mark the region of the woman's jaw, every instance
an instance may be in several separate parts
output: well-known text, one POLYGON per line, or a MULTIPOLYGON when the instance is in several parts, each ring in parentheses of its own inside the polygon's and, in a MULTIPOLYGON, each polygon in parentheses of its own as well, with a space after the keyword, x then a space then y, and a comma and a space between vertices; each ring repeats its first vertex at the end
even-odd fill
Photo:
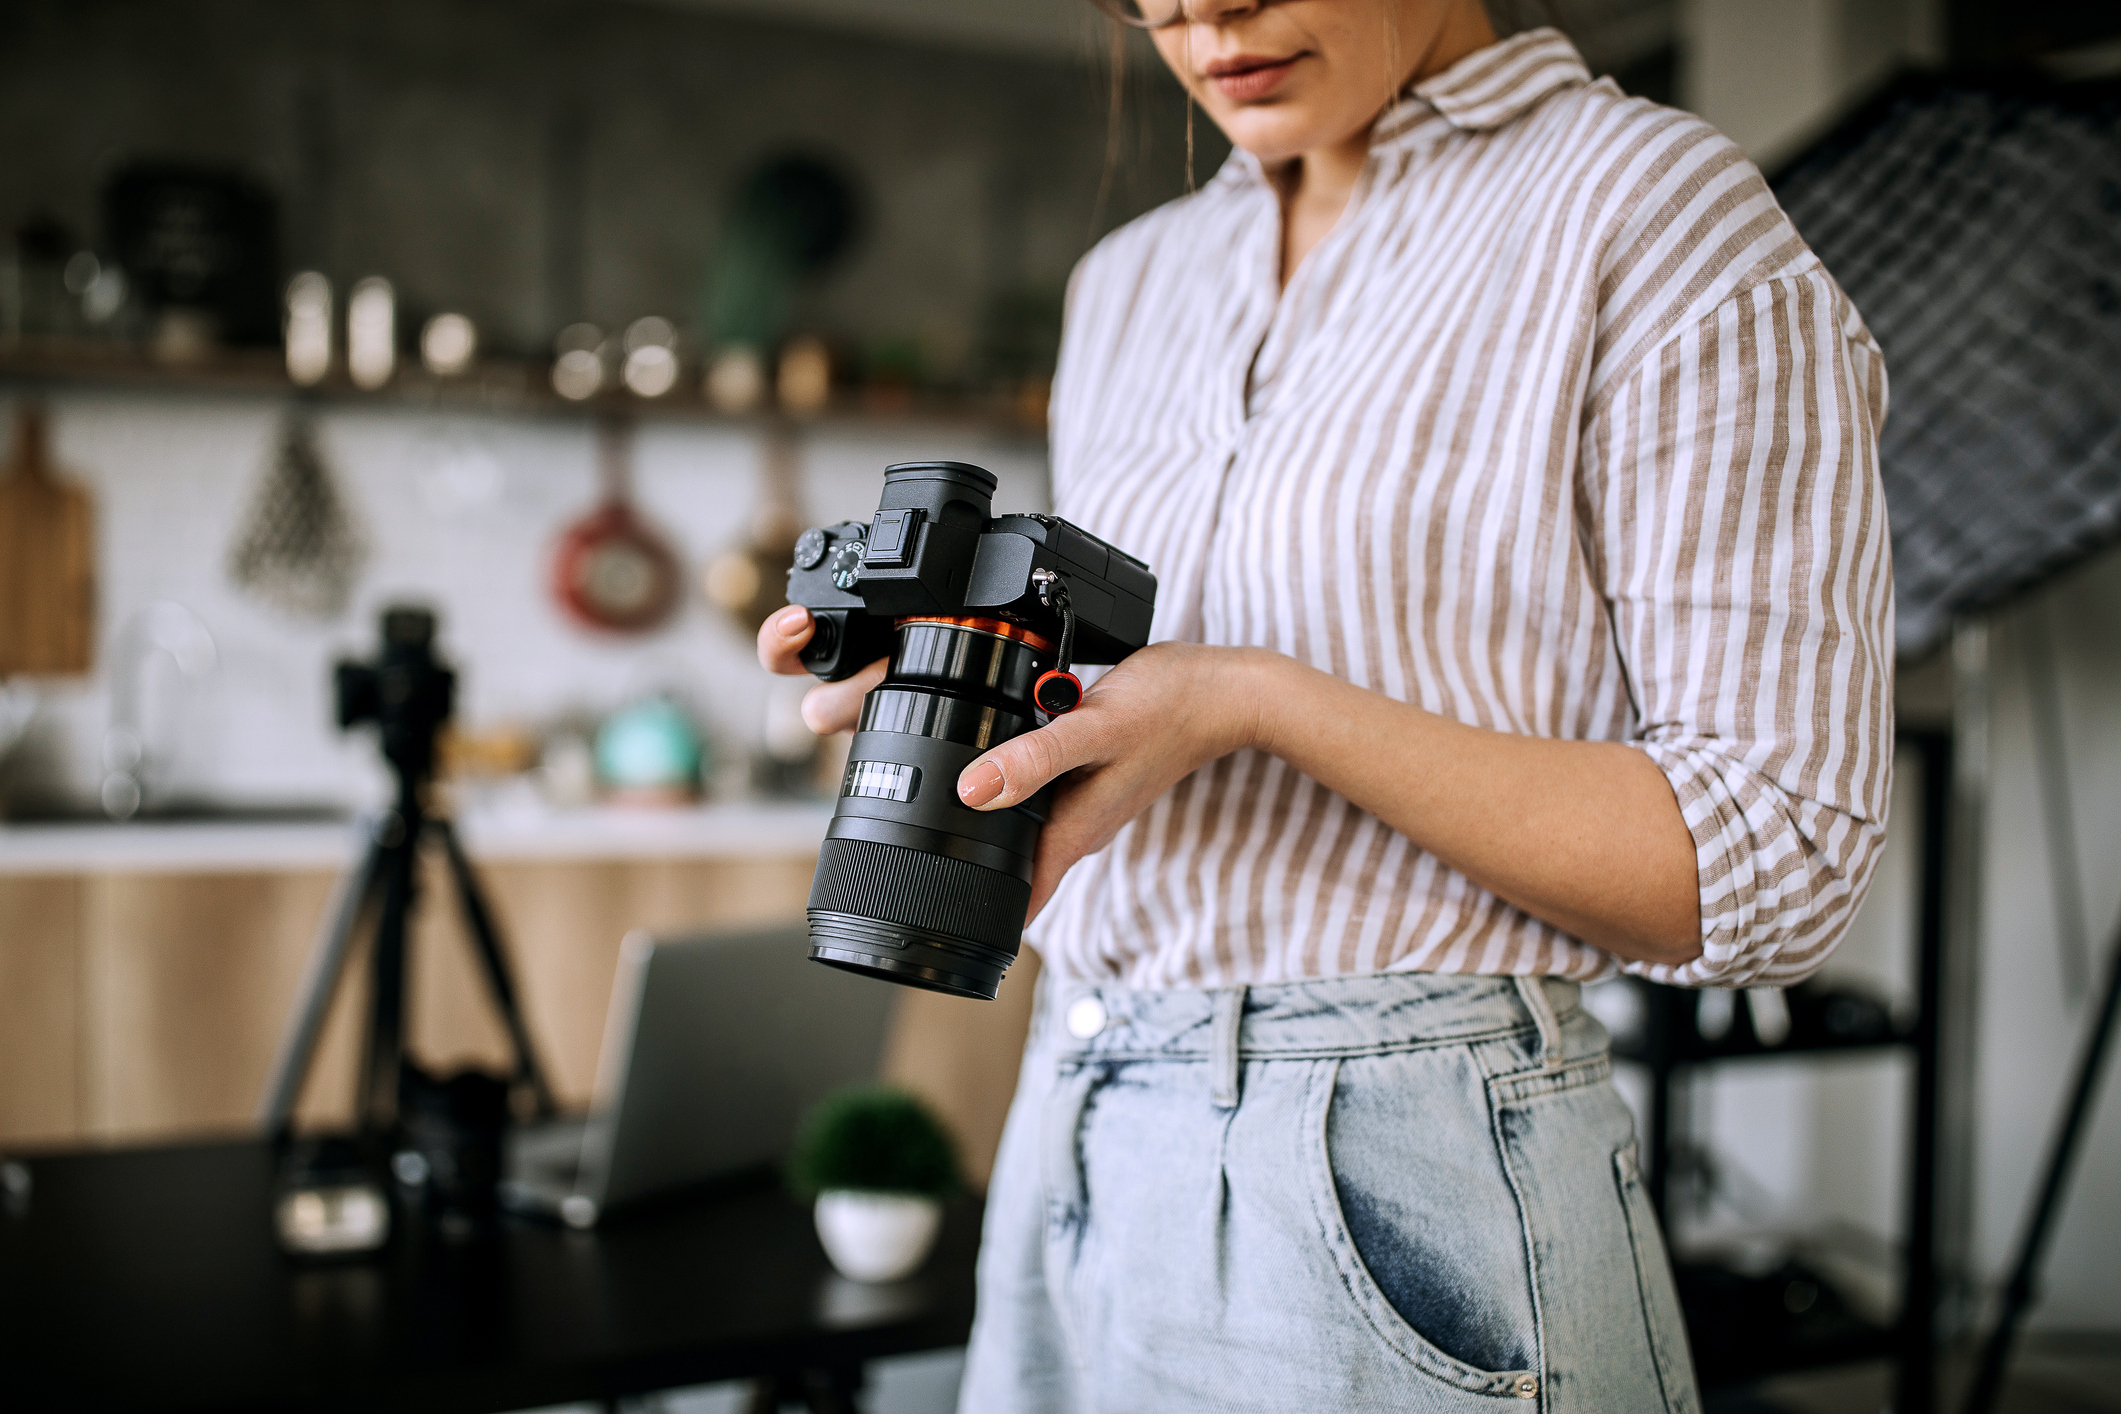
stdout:
POLYGON ((1271 166, 1310 153, 1366 145, 1370 125, 1407 83, 1428 76, 1495 39, 1479 0, 1281 0, 1274 4, 1218 7, 1210 2, 1188 6, 1197 19, 1150 32, 1163 58, 1230 140, 1271 166))

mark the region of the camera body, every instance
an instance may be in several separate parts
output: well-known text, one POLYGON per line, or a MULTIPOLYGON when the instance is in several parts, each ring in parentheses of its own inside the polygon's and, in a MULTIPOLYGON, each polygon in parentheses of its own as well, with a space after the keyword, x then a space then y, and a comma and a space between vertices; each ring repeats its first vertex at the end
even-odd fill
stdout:
POLYGON ((1148 566, 1062 519, 1032 513, 991 517, 992 475, 962 462, 902 463, 886 469, 886 485, 876 516, 868 525, 851 521, 804 532, 788 580, 788 602, 811 608, 817 629, 801 657, 806 668, 825 681, 840 681, 892 651, 897 621, 910 617, 985 617, 1019 625, 1057 644, 1062 632, 1061 615, 1043 601, 1035 573, 1044 570, 1064 577, 1078 622, 1074 659, 1087 664, 1114 664, 1147 642, 1157 585, 1148 566))
POLYGON ((455 673, 434 654, 435 614, 424 608, 401 606, 386 609, 381 616, 381 649, 374 663, 342 661, 336 665, 334 679, 337 724, 343 731, 371 721, 378 725, 381 751, 405 787, 416 787, 433 776, 439 730, 453 714, 455 673))
POLYGON ((830 965, 952 994, 991 999, 1016 954, 1029 901, 1032 861, 1050 794, 1044 790, 1010 810, 978 811, 961 804, 956 776, 978 756, 1073 705, 1081 690, 1067 670, 1072 662, 1116 663, 1148 641, 1157 582, 1146 565, 1065 521, 1040 515, 991 515, 992 475, 957 461, 891 465, 875 518, 807 531, 798 543, 787 597, 812 611, 816 627, 800 659, 817 678, 838 682, 887 655, 890 668, 865 701, 809 902, 812 957, 830 965))

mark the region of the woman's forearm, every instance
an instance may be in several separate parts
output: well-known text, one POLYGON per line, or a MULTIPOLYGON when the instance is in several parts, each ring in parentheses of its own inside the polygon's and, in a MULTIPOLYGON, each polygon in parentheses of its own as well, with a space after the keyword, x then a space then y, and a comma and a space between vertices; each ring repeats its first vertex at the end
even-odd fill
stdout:
POLYGON ((1240 649, 1226 663, 1236 676, 1226 700, 1246 716, 1243 743, 1270 752, 1406 836, 1412 843, 1508 902, 1605 951, 1636 960, 1677 965, 1699 956, 1699 886, 1694 842, 1667 779, 1645 753, 1617 743, 1552 740, 1468 726, 1360 687, 1271 651, 1240 649))

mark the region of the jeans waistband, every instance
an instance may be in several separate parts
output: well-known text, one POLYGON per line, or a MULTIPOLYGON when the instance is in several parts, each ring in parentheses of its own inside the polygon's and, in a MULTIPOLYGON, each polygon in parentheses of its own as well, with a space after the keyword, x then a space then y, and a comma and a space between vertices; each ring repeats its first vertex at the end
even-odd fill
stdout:
POLYGON ((1418 973, 1395 973, 1299 981, 1215 990, 1144 990, 1049 977, 1040 1022, 1040 1043, 1078 1057, 1202 1059, 1224 1054, 1263 1059, 1358 1055, 1439 1044, 1462 1043, 1538 1028, 1551 1059, 1557 1022, 1579 1008, 1580 986, 1571 980, 1418 973), (1548 1018, 1536 1014, 1540 999, 1551 1009, 1548 1018))

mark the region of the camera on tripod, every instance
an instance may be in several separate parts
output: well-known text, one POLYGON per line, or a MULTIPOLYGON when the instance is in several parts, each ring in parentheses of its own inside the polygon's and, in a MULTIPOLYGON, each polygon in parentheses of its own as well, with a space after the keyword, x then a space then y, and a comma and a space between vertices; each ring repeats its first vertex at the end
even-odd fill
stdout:
POLYGON ((386 608, 381 617, 381 649, 374 663, 342 661, 336 665, 334 678, 337 725, 344 731, 369 722, 378 725, 380 750, 403 784, 416 788, 433 775, 438 735, 454 711, 455 673, 435 656, 433 646, 437 620, 431 610, 415 607, 386 608))
POLYGON ((1017 952, 1030 897, 1032 861, 1051 798, 1048 789, 1012 809, 980 812, 962 804, 954 787, 960 772, 982 753, 1078 705, 1082 692, 1073 663, 1115 664, 1148 641, 1157 583, 1146 565, 1064 520, 1040 515, 992 516, 993 475, 969 464, 939 461, 891 465, 875 519, 809 530, 798 540, 787 597, 812 611, 815 628, 800 660, 816 677, 837 682, 889 654, 888 675, 866 698, 807 907, 814 960, 945 993, 991 1000, 1017 952))
MULTIPOLYGON (((326 1017, 363 925, 372 924, 366 1030, 355 1098, 355 1137, 343 1167, 374 1167, 378 1153, 394 1150, 399 1179, 415 1173, 449 1217, 484 1216, 493 1206, 502 1132, 515 1098, 543 1117, 556 1113, 556 1100, 536 1056, 491 909, 448 816, 430 812, 426 788, 436 769, 439 735, 454 711, 455 673, 435 655, 436 616, 425 608, 399 605, 381 614, 381 647, 373 662, 341 661, 334 672, 335 713, 342 730, 373 723, 382 754, 395 775, 395 802, 364 823, 362 851, 344 880, 321 929, 261 1105, 261 1123, 283 1149, 292 1149, 295 1104, 314 1058, 326 1017), (438 843, 471 945, 516 1056, 506 1078, 468 1070, 447 1078, 432 1077, 412 1060, 406 1042, 409 929, 422 892, 422 849, 438 843)), ((290 1214, 331 1211, 326 1193, 361 1195, 362 1184, 341 1174, 324 1183, 316 1159, 298 1155, 289 1162, 290 1214)), ((292 1250, 323 1253, 377 1245, 389 1227, 369 1222, 350 1234, 319 1217, 308 1232, 286 1217, 281 1238, 292 1250)), ((365 1190, 361 1213, 381 1212, 382 1197, 365 1190)))

